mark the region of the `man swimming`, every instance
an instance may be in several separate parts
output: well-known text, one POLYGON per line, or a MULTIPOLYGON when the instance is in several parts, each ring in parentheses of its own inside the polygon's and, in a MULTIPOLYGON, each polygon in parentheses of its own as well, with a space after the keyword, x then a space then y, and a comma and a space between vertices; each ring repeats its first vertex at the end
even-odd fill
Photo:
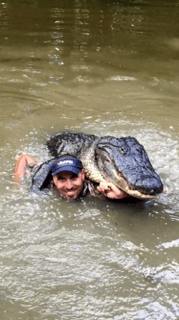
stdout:
POLYGON ((129 196, 128 194, 121 190, 111 183, 108 182, 104 183, 96 184, 91 181, 86 179, 84 170, 83 170, 81 161, 75 157, 70 155, 63 155, 57 159, 53 159, 40 164, 35 159, 30 156, 26 155, 21 155, 18 159, 15 168, 15 180, 20 182, 24 178, 30 175, 32 179, 31 186, 31 190, 36 192, 41 191, 48 189, 52 186, 62 197, 68 200, 74 200, 79 197, 87 194, 88 192, 92 194, 101 194, 105 197, 112 199, 122 199, 129 196))

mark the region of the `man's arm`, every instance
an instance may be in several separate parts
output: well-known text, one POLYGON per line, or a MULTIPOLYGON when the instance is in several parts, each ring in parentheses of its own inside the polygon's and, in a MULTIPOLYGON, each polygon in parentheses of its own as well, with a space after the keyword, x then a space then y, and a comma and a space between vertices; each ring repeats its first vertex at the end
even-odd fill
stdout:
POLYGON ((24 175, 24 171, 25 167, 26 166, 31 163, 33 162, 37 162, 33 157, 26 155, 20 155, 16 163, 15 169, 15 173, 14 180, 17 182, 21 182, 22 179, 24 175))

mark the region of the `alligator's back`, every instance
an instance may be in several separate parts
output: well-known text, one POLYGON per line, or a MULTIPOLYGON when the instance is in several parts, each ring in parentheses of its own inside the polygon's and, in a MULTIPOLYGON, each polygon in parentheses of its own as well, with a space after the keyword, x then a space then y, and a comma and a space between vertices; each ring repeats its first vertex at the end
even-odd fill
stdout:
POLYGON ((81 133, 72 133, 69 132, 65 133, 60 133, 49 138, 46 143, 51 154, 56 158, 60 155, 69 154, 73 155, 78 157, 84 149, 89 148, 91 145, 98 137, 94 135, 90 135, 81 133))

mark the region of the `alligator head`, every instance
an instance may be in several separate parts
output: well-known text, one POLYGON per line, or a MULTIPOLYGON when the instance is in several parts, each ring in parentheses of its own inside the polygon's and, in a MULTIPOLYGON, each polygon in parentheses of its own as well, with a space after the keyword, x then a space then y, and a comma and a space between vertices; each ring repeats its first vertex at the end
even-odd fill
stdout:
POLYGON ((162 192, 163 192, 163 185, 159 176, 155 171, 151 164, 147 154, 144 148, 136 139, 132 137, 118 138, 109 136, 100 138, 95 147, 95 162, 103 176, 104 180, 114 183, 118 187, 130 195, 142 199, 146 199, 151 198, 162 192))

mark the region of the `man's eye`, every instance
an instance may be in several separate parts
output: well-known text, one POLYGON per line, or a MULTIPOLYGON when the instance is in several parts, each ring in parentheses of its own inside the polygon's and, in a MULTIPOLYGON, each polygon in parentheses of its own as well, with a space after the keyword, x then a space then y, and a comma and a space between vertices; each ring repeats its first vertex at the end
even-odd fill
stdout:
POLYGON ((71 178, 73 181, 77 179, 78 177, 78 175, 74 174, 73 174, 71 178))
POLYGON ((56 178, 60 181, 63 181, 65 179, 63 178, 59 176, 59 177, 56 178))

